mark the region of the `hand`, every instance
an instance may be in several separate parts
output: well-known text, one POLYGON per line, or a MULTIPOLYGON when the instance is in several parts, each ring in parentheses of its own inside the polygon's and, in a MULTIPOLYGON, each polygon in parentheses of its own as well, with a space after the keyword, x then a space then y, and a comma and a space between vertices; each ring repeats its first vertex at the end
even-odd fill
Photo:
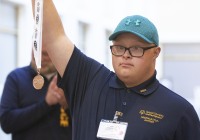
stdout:
POLYGON ((68 107, 68 106, 65 95, 64 96, 64 91, 60 88, 58 88, 58 94, 60 95, 61 99, 60 98, 59 103, 63 109, 67 109, 68 107))
POLYGON ((60 88, 57 86, 57 76, 54 76, 54 77, 49 86, 48 89, 45 99, 47 103, 47 104, 51 106, 52 105, 58 104, 59 103, 65 110, 68 107, 64 93, 64 91, 60 88))

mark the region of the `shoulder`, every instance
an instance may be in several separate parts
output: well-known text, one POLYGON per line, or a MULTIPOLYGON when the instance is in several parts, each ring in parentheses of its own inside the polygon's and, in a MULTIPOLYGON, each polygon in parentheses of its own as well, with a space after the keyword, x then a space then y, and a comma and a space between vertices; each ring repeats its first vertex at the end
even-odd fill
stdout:
POLYGON ((191 103, 185 98, 182 95, 181 97, 181 93, 177 93, 169 89, 161 84, 160 84, 159 88, 159 92, 164 100, 164 101, 170 103, 168 104, 174 105, 174 108, 177 108, 175 107, 180 108, 178 107, 183 108, 189 108, 193 107, 191 103))
POLYGON ((15 78, 23 76, 24 77, 25 76, 34 74, 36 72, 30 67, 32 66, 26 66, 22 67, 16 68, 9 73, 7 77, 10 77, 15 78))
POLYGON ((156 98, 156 102, 161 106, 157 107, 160 108, 164 113, 166 117, 167 118, 171 118, 170 121, 172 118, 174 123, 178 122, 183 119, 184 120, 188 119, 189 120, 196 120, 193 122, 198 122, 198 116, 196 111, 194 107, 187 99, 182 96, 181 97, 181 93, 177 93, 167 88, 161 84, 160 83, 157 94, 155 98, 156 98))

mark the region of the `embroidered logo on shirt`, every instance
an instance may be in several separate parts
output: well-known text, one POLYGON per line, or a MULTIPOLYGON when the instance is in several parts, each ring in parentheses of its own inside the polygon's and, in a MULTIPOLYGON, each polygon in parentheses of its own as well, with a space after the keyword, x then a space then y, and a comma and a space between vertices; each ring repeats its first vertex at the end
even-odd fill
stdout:
POLYGON ((68 127, 69 125, 69 117, 63 108, 61 108, 60 111, 60 126, 63 127, 68 127))
POLYGON ((141 116, 140 118, 144 120, 145 122, 152 123, 152 124, 160 122, 160 120, 161 120, 165 117, 163 116, 165 115, 161 114, 155 112, 144 110, 140 110, 139 113, 141 116))

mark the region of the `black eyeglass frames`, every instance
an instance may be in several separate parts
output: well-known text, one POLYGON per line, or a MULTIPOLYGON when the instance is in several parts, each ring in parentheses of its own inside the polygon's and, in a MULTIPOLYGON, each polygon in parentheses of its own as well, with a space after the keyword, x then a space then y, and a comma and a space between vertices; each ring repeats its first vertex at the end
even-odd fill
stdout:
POLYGON ((144 47, 134 46, 129 48, 123 47, 125 46, 117 45, 111 45, 110 47, 112 54, 116 56, 120 56, 124 55, 124 54, 126 51, 127 49, 129 53, 132 57, 141 57, 143 56, 145 51, 150 49, 153 48, 158 47, 155 45, 156 46, 144 47))

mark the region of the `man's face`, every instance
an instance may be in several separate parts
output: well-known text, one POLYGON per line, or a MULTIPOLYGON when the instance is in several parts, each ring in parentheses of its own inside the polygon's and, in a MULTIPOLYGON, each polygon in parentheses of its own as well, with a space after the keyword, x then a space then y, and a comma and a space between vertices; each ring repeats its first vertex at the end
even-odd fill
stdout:
POLYGON ((42 59, 41 68, 41 72, 42 74, 46 74, 51 73, 56 71, 54 66, 45 48, 43 46, 42 51, 42 59))
MULTIPOLYGON (((42 53, 41 68, 40 73, 46 75, 44 74, 48 74, 56 72, 56 70, 47 52, 45 47, 42 47, 42 53)), ((34 67, 36 67, 35 64, 35 60, 33 56, 32 57, 32 62, 31 62, 34 67)))
MULTIPOLYGON (((160 49, 161 48, 157 47, 145 51, 143 56, 141 57, 132 57, 129 52, 128 49, 122 56, 118 56, 112 55, 112 61, 113 67, 119 79, 123 81, 127 87, 133 87, 138 85, 142 83, 148 79, 152 76, 155 70, 155 60, 157 57, 160 51, 160 49)), ((154 46, 154 44, 150 44, 146 42, 140 38, 130 33, 125 33, 118 35, 118 37, 113 41, 113 45, 119 45, 128 48, 136 46, 141 47, 147 47, 154 46)))

